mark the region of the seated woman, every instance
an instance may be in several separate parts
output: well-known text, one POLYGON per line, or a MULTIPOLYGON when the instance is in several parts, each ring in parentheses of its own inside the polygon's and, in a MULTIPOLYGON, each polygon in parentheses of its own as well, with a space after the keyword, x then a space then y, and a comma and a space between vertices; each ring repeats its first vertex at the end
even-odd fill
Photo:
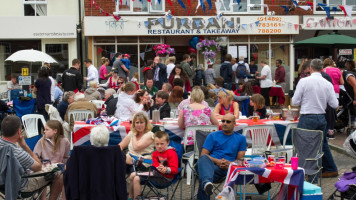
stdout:
POLYGON ((138 91, 137 90, 136 96, 135 94, 134 101, 138 104, 140 104, 145 99, 147 101, 146 104, 143 105, 143 111, 147 114, 145 115, 149 116, 150 110, 150 109, 154 104, 154 102, 149 95, 148 91, 143 89, 138 91))
MULTIPOLYGON (((152 126, 146 114, 140 112, 135 114, 132 120, 131 130, 125 138, 118 144, 122 150, 128 147, 128 152, 126 156, 126 164, 130 166, 130 172, 133 172, 132 162, 132 158, 129 153, 136 156, 140 156, 144 155, 144 159, 152 159, 151 155, 154 150, 154 135, 152 131, 152 126)), ((149 167, 149 164, 144 163, 143 165, 146 167, 149 167)))
POLYGON ((147 99, 142 99, 142 100, 139 104, 134 101, 134 99, 136 91, 136 86, 133 82, 129 82, 120 88, 121 92, 118 96, 118 100, 116 106, 117 110, 116 108, 115 116, 121 120, 119 121, 126 121, 131 120, 134 114, 138 112, 143 111, 143 106, 147 103, 147 99))
POLYGON ((108 146, 109 140, 110 135, 109 132, 108 128, 102 125, 100 125, 91 129, 90 134, 90 141, 91 145, 98 147, 101 147, 108 146))
POLYGON ((184 94, 183 88, 179 86, 175 86, 172 90, 171 94, 169 96, 168 102, 170 106, 171 109, 177 109, 180 102, 183 101, 183 92, 184 94))
POLYGON ((72 91, 67 91, 69 92, 65 92, 63 97, 63 101, 59 104, 57 108, 60 115, 63 120, 65 119, 65 116, 67 109, 70 104, 74 102, 74 97, 75 93, 72 91))
POLYGON ((98 91, 97 90, 98 85, 96 81, 90 81, 89 84, 90 88, 86 89, 84 93, 86 100, 90 101, 91 100, 102 100, 102 98, 100 92, 98 91))
POLYGON ((257 115, 261 118, 259 119, 265 119, 266 117, 266 110, 265 101, 264 97, 260 94, 253 94, 250 100, 250 106, 248 108, 248 117, 255 115, 257 115))
POLYGON ((233 92, 228 90, 222 89, 218 94, 218 101, 219 103, 215 106, 214 113, 218 118, 221 118, 226 114, 230 113, 234 115, 237 120, 239 117, 239 104, 236 102, 232 101, 233 99, 233 92))
POLYGON ((120 79, 118 75, 118 71, 117 69, 113 69, 112 72, 112 76, 110 77, 109 78, 106 83, 98 85, 102 87, 111 88, 117 90, 119 89, 124 82, 124 81, 121 77, 120 79))
MULTIPOLYGON (((185 129, 186 126, 203 125, 219 125, 217 120, 214 115, 211 114, 211 110, 209 106, 206 106, 202 104, 202 103, 204 99, 204 94, 200 87, 194 87, 192 93, 191 92, 190 104, 183 107, 183 110, 179 113, 178 124, 180 128, 185 129)), ((187 134, 187 145, 191 145, 194 144, 194 136, 192 132, 187 134)))

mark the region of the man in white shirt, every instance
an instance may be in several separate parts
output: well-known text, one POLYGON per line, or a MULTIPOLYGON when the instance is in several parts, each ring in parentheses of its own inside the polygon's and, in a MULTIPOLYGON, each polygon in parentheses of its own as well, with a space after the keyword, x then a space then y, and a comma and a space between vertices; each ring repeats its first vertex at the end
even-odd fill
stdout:
POLYGON ((329 148, 326 135, 327 133, 326 128, 327 122, 325 116, 325 112, 327 105, 334 109, 338 108, 338 101, 335 94, 332 84, 322 77, 321 73, 322 67, 322 61, 319 59, 312 59, 310 68, 311 76, 304 78, 299 81, 296 90, 292 99, 293 104, 301 107, 300 113, 301 115, 299 119, 298 128, 313 130, 320 130, 324 132, 323 147, 323 152, 324 154, 322 158, 323 170, 322 177, 334 177, 338 175, 338 171, 329 148))
POLYGON ((89 82, 92 81, 97 81, 95 82, 99 83, 99 76, 97 68, 93 65, 92 66, 92 61, 90 59, 86 59, 85 58, 84 63, 88 70, 88 76, 83 78, 85 79, 83 80, 87 81, 87 85, 89 88, 89 82))
POLYGON ((261 73, 257 72, 256 73, 256 79, 262 80, 260 82, 261 91, 261 95, 264 97, 266 106, 270 106, 270 102, 269 93, 270 90, 273 85, 271 70, 272 69, 268 66, 266 61, 261 61, 261 66, 262 68, 261 73), (261 74, 260 75, 260 76, 257 75, 261 74))
POLYGON ((7 88, 8 90, 17 89, 22 89, 22 86, 17 83, 17 76, 15 75, 11 75, 11 80, 7 82, 7 88))

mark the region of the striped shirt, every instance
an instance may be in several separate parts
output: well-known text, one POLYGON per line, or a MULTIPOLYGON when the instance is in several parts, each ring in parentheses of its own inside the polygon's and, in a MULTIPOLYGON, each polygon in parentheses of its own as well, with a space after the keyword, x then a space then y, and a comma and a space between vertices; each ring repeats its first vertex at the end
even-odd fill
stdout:
MULTIPOLYGON (((10 145, 13 149, 14 156, 16 157, 20 164, 24 169, 25 171, 27 170, 34 164, 35 160, 25 151, 20 147, 13 143, 2 139, 1 137, 0 139, 0 148, 5 146, 10 145)), ((21 184, 21 189, 25 187, 26 186, 28 181, 27 178, 26 179, 22 179, 21 184)))

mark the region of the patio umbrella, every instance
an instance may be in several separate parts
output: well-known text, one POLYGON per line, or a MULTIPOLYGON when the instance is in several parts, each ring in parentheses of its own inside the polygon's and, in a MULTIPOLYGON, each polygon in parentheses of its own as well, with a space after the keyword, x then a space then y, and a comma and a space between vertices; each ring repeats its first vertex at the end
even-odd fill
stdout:
POLYGON ((15 62, 20 61, 31 62, 40 62, 53 63, 57 63, 57 61, 49 55, 43 52, 36 50, 31 49, 27 50, 21 50, 14 53, 5 60, 6 61, 11 61, 15 62))
POLYGON ((295 46, 302 46, 300 45, 307 46, 312 46, 316 47, 317 46, 322 46, 324 47, 329 46, 336 47, 355 46, 356 48, 356 38, 351 37, 349 36, 343 35, 339 33, 332 32, 325 35, 322 35, 317 37, 313 37, 305 40, 299 41, 294 43, 295 46))

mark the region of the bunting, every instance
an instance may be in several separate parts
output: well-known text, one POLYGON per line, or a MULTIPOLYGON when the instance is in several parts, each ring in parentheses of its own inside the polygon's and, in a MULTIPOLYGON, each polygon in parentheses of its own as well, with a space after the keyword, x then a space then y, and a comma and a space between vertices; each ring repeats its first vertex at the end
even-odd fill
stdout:
POLYGON ((307 2, 307 3, 311 8, 312 11, 313 9, 313 2, 307 2))
POLYGON ((342 6, 344 5, 339 5, 340 9, 344 12, 346 18, 346 15, 350 17, 352 17, 352 8, 354 7, 346 5, 342 6))
POLYGON ((280 7, 284 8, 285 12, 288 13, 289 9, 286 7, 288 6, 282 5, 280 7))
POLYGON ((208 13, 209 11, 210 13, 212 6, 211 0, 206 0, 208 4, 209 8, 209 9, 208 13))
POLYGON ((112 14, 110 14, 104 11, 99 5, 96 1, 92 0, 90 0, 90 7, 95 6, 95 9, 100 11, 101 14, 105 16, 113 16, 113 18, 117 21, 119 21, 121 18, 121 16, 116 16, 112 14))
POLYGON ((187 14, 187 12, 186 8, 183 2, 181 1, 183 0, 178 0, 178 3, 182 6, 180 7, 184 8, 184 9, 187 14))
POLYGON ((309 6, 300 6, 298 7, 304 10, 307 11, 312 8, 308 5, 309 6))
POLYGON ((330 7, 326 6, 322 6, 322 7, 326 13, 327 17, 328 20, 330 17, 330 7))
POLYGON ((174 15, 174 10, 171 0, 166 0, 167 2, 170 6, 172 10, 172 14, 174 15))

